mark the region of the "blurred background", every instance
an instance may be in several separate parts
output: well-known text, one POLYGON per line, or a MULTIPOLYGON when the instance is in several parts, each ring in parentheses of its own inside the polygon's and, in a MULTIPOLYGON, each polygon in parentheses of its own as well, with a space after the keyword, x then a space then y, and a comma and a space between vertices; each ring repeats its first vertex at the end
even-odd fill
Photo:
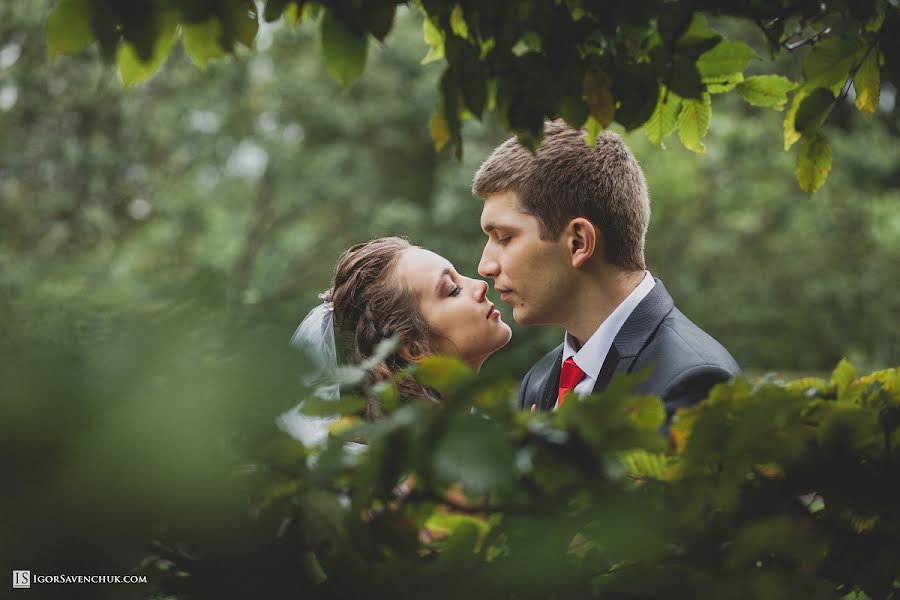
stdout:
MULTIPOLYGON (((434 152, 427 124, 436 104, 440 64, 419 65, 426 52, 418 13, 402 9, 385 45, 372 44, 363 77, 347 91, 326 74, 314 25, 261 24, 256 50, 197 69, 178 48, 158 76, 138 89, 126 90, 95 50, 48 62, 43 28, 50 1, 0 3, 0 437, 0 465, 7 478, 0 504, 0 533, 11 568, 75 569, 103 565, 112 573, 134 565, 145 549, 117 542, 151 539, 155 522, 176 519, 215 528, 220 514, 211 508, 227 460, 210 452, 218 425, 245 424, 251 413, 264 422, 297 400, 288 394, 300 363, 288 345, 292 331, 328 285, 337 256, 354 243, 385 235, 402 235, 449 258, 461 272, 474 276, 484 240, 478 224, 482 203, 470 193, 471 179, 481 161, 507 136, 492 120, 465 124, 463 160, 434 152), (172 490, 201 490, 190 502, 172 490)), ((864 119, 849 101, 831 116, 834 172, 813 198, 801 192, 793 176, 794 154, 782 151, 782 113, 749 107, 737 98, 715 96, 706 155, 693 154, 671 139, 666 150, 652 146, 641 131, 625 135, 647 174, 653 212, 647 246, 648 269, 663 280, 681 310, 722 342, 751 375, 774 371, 790 375, 828 373, 844 355, 864 372, 900 364, 900 142, 900 114, 895 89, 885 84, 876 116, 864 119)), ((517 328, 506 310, 514 341, 485 365, 485 375, 520 378, 535 359, 562 339, 558 328, 517 328)))

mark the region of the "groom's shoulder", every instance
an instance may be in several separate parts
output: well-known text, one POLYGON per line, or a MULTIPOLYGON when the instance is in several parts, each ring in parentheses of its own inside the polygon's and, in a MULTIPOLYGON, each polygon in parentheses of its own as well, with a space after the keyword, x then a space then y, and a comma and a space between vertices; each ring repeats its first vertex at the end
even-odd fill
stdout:
POLYGON ((736 361, 722 344, 688 318, 676 307, 667 314, 649 343, 641 353, 644 360, 651 360, 659 365, 666 365, 665 370, 672 370, 673 374, 700 367, 709 367, 721 370, 731 375, 737 374, 740 370, 736 361))

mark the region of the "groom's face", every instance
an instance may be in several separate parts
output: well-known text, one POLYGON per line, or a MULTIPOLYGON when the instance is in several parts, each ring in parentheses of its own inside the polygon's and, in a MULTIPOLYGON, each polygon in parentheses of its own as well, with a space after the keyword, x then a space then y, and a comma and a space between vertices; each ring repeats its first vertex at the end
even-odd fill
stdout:
POLYGON ((551 324, 560 322, 571 283, 571 272, 569 256, 563 241, 545 241, 540 238, 540 224, 536 217, 522 210, 517 194, 508 191, 489 194, 485 200, 481 218, 481 226, 488 238, 478 268, 479 274, 493 279, 495 290, 500 293, 500 300, 512 306, 514 319, 521 324, 551 324))

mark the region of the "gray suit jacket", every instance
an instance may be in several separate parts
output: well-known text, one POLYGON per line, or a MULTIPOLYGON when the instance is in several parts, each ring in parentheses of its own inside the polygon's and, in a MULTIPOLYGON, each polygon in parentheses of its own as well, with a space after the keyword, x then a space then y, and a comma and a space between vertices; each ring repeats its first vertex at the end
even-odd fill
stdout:
MULTIPOLYGON (((602 367, 593 393, 602 392, 616 374, 637 372, 647 365, 653 365, 649 379, 637 385, 633 391, 637 394, 653 394, 661 397, 665 405, 668 420, 678 408, 689 406, 705 398, 713 384, 729 380, 741 371, 736 362, 725 348, 691 321, 676 308, 672 299, 661 282, 656 278, 655 285, 629 316, 616 336, 602 367)), ((526 375, 520 388, 519 407, 528 410, 535 404, 539 410, 550 410, 555 405, 561 366, 563 344, 559 345, 535 364, 526 375)))

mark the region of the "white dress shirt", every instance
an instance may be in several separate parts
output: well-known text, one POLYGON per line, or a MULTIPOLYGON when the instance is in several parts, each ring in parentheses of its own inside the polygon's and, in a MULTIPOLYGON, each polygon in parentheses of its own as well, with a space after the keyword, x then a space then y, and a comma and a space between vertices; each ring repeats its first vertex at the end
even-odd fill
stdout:
POLYGON ((655 285, 655 281, 649 271, 645 271, 644 277, 638 285, 626 298, 600 325, 597 329, 579 350, 575 350, 571 336, 567 331, 565 335, 562 359, 564 361, 571 357, 579 368, 585 372, 585 376, 573 390, 580 398, 591 393, 613 342, 620 329, 636 307, 646 296, 655 285))

